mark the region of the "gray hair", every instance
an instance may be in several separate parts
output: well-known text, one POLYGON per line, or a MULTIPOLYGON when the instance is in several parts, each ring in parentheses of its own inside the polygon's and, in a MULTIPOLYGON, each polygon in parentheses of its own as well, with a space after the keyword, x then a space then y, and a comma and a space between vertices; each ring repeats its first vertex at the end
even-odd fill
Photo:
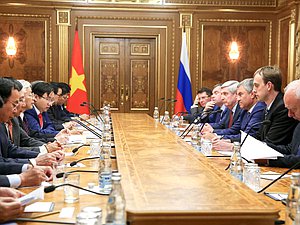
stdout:
POLYGON ((237 85, 238 87, 239 82, 235 80, 229 80, 231 81, 226 81, 226 82, 222 84, 221 88, 228 88, 228 91, 232 93, 233 94, 235 94, 237 90, 237 85))
POLYGON ((23 88, 22 89, 24 90, 30 88, 31 88, 31 86, 30 82, 29 82, 25 80, 17 80, 22 84, 23 88))
POLYGON ((238 87, 243 86, 248 93, 251 93, 253 89, 253 80, 255 79, 251 78, 246 78, 248 79, 245 79, 239 83, 237 87, 240 88, 238 87))
POLYGON ((300 99, 300 80, 298 79, 299 80, 295 80, 291 82, 286 86, 284 90, 285 92, 290 91, 294 91, 297 98, 298 99, 300 99))

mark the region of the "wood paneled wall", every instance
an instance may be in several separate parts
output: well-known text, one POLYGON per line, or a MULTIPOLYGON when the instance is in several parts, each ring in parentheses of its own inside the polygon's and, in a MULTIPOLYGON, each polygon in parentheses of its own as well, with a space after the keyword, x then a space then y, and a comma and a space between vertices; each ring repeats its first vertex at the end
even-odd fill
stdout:
POLYGON ((65 67, 70 70, 71 49, 72 49, 75 26, 77 21, 83 51, 85 71, 89 94, 92 99, 98 87, 94 85, 93 63, 93 37, 152 37, 157 39, 157 69, 156 88, 154 93, 156 106, 160 97, 174 98, 176 93, 177 77, 179 64, 181 41, 181 34, 185 21, 181 21, 181 14, 186 13, 190 15, 190 26, 187 26, 189 41, 190 62, 193 91, 194 95, 201 86, 211 87, 215 84, 223 82, 229 79, 241 80, 252 75, 259 67, 270 64, 278 64, 284 73, 284 85, 288 82, 287 76, 295 76, 288 73, 289 64, 289 27, 291 19, 292 10, 296 10, 296 24, 298 16, 298 10, 292 0, 275 2, 275 0, 264 1, 256 0, 241 1, 235 0, 229 0, 217 2, 211 0, 199 1, 172 0, 165 1, 165 5, 140 5, 136 4, 130 5, 94 4, 98 1, 60 1, 56 0, 51 3, 35 0, 23 2, 33 2, 33 4, 22 7, 8 4, 6 0, 0 3, 0 76, 13 76, 29 80, 68 81, 68 74, 59 74, 60 67, 65 67), (59 47, 60 38, 59 34, 57 9, 69 9, 71 26, 67 29, 68 51, 65 55, 69 60, 69 64, 61 63, 58 56, 63 51, 59 47), (10 24, 18 43, 18 53, 13 60, 13 65, 9 64, 4 48, 9 32, 10 24), (228 57, 229 45, 232 40, 237 41, 240 47, 240 59, 233 62, 228 57))

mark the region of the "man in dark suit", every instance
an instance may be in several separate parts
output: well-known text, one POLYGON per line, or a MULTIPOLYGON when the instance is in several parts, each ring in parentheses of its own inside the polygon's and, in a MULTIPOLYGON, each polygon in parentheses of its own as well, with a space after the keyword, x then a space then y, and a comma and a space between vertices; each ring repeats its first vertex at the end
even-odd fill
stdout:
POLYGON ((237 101, 237 95, 236 93, 239 82, 237 81, 232 80, 226 82, 222 84, 221 89, 221 95, 222 101, 226 107, 226 108, 223 112, 222 118, 221 119, 219 123, 215 123, 205 124, 203 131, 203 132, 207 132, 212 133, 214 129, 221 129, 230 128, 233 124, 237 122, 241 111, 241 109, 237 101))
POLYGON ((298 123, 297 121, 292 118, 288 117, 288 109, 284 107, 283 97, 283 93, 281 93, 282 77, 281 72, 278 68, 271 66, 266 66, 257 70, 254 74, 254 90, 258 100, 265 102, 267 106, 265 119, 271 121, 271 124, 261 126, 259 130, 256 135, 256 138, 267 143, 271 143, 277 145, 285 145, 291 142, 293 132, 298 123))
MULTIPOLYGON (((291 167, 295 164, 300 161, 300 126, 299 122, 295 129, 292 137, 292 141, 287 145, 275 145, 271 143, 267 144, 284 155, 284 157, 280 157, 276 160, 269 160, 268 165, 274 167, 291 167)), ((296 120, 300 121, 300 80, 295 80, 288 85, 285 89, 284 101, 285 105, 288 110, 288 115, 296 120)))
POLYGON ((32 108, 32 101, 29 101, 27 105, 27 92, 32 90, 31 89, 29 85, 23 82, 25 86, 24 88, 22 84, 22 88, 19 92, 20 97, 19 99, 19 103, 16 111, 14 114, 15 117, 10 120, 7 124, 8 129, 7 130, 7 134, 12 143, 17 146, 31 150, 41 153, 54 152, 52 151, 60 150, 62 149, 61 145, 57 142, 50 143, 50 142, 46 144, 46 143, 31 137, 26 133, 20 125, 19 122, 18 118, 20 118, 21 113, 28 109, 32 108), (27 89, 29 88, 30 90, 27 89))
MULTIPOLYGON (((22 150, 17 149, 8 141, 7 136, 3 133, 3 129, 0 129, 0 174, 6 176, 0 176, 0 186, 7 186, 14 187, 32 185, 37 185, 44 181, 49 179, 47 175, 51 175, 51 169, 47 167, 40 167, 32 169, 32 167, 28 163, 28 159, 22 157, 24 156, 28 157, 33 156, 33 157, 38 153, 29 153, 22 150), (6 158, 6 157, 15 156, 21 156, 21 159, 16 159, 6 158), (47 174, 43 171, 47 171, 47 174), (20 173, 20 175, 16 175, 20 173)), ((13 113, 16 109, 19 103, 19 95, 17 88, 13 82, 9 80, 4 78, 0 78, 0 89, 1 103, 2 107, 0 107, 0 122, 4 122, 9 120, 13 115, 13 113)))
POLYGON ((189 121, 191 123, 194 121, 197 116, 201 115, 206 105, 206 103, 210 101, 211 99, 212 91, 209 89, 205 87, 203 87, 198 91, 193 104, 190 109, 190 114, 183 116, 184 119, 189 121))
POLYGON ((40 138, 40 137, 50 140, 48 141, 53 141, 54 137, 59 133, 54 127, 51 121, 48 116, 47 110, 49 109, 53 102, 54 95, 53 90, 50 84, 45 82, 40 82, 35 84, 32 88, 32 92, 34 93, 36 101, 35 102, 32 109, 26 110, 24 113, 24 115, 27 120, 30 132, 30 136, 40 138))
POLYGON ((60 84, 61 83, 51 82, 51 86, 53 87, 54 95, 55 95, 54 100, 54 102, 47 112, 49 117, 52 122, 55 129, 59 131, 65 128, 70 128, 74 125, 71 121, 71 119, 64 110, 63 106, 65 102, 66 96, 60 84))
POLYGON ((252 136, 257 132, 261 125, 257 124, 258 123, 264 120, 264 113, 266 106, 265 102, 258 102, 254 92, 253 91, 253 78, 248 78, 239 83, 237 92, 239 105, 243 110, 241 111, 240 116, 237 122, 230 128, 218 130, 219 129, 215 129, 214 132, 219 135, 223 135, 223 139, 227 139, 232 142, 236 141, 241 142, 241 136, 240 132, 241 130, 248 133, 252 136), (251 126, 253 128, 250 130, 251 126), (254 124, 258 125, 253 126, 254 124))

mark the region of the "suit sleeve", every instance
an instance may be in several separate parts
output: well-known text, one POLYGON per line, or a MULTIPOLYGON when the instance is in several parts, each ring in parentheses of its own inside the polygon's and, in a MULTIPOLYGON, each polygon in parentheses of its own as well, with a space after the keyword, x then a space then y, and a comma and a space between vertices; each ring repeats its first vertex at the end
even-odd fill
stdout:
POLYGON ((28 136, 28 135, 21 127, 20 130, 20 147, 38 147, 44 145, 42 144, 46 144, 44 142, 40 141, 28 136))
POLYGON ((0 187, 10 187, 10 184, 8 179, 7 176, 3 175, 0 175, 0 187))
POLYGON ((43 134, 50 135, 53 137, 59 132, 55 130, 48 116, 43 115, 44 119, 44 122, 46 122, 46 124, 44 128, 42 130, 41 128, 39 124, 39 123, 34 116, 28 113, 25 114, 25 115, 29 125, 30 131, 30 133, 35 133, 35 132, 39 133, 43 135, 43 134))

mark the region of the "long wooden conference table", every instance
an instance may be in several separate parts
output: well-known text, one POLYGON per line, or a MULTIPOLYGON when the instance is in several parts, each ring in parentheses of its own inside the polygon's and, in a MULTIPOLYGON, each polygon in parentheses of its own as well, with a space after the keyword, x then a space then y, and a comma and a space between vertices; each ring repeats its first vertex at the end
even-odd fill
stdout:
MULTIPOLYGON (((261 225, 273 225, 275 220, 284 218, 284 206, 279 202, 274 201, 263 194, 257 194, 242 183, 233 178, 225 169, 230 160, 222 158, 207 158, 175 134, 146 114, 132 114, 112 113, 112 119, 117 160, 115 167, 122 175, 122 185, 125 195, 126 202, 127 220, 131 225, 165 225, 169 224, 176 225, 182 224, 187 225, 199 224, 208 225, 230 225, 237 224, 246 225, 250 224, 261 225)), ((46 195, 45 201, 55 201, 55 210, 59 210, 64 207, 75 207, 74 217, 70 219, 59 219, 58 214, 42 218, 46 220, 65 222, 75 222, 75 216, 84 206, 100 206, 103 210, 103 217, 105 217, 105 208, 108 196, 84 195, 80 196, 80 202, 73 204, 67 204, 63 202, 63 190, 56 190, 46 195)), ((98 183, 98 174, 86 173, 81 173, 81 186, 86 186, 90 182, 98 183)), ((270 190, 287 192, 289 185, 289 181, 283 180, 272 186, 270 190)), ((71 161, 86 156, 86 151, 81 151, 78 155, 65 160, 71 161)), ((92 168, 88 161, 86 170, 92 168)), ((26 214, 26 217, 31 217, 36 214, 26 214)), ((261 185, 265 186, 266 182, 261 185)))

